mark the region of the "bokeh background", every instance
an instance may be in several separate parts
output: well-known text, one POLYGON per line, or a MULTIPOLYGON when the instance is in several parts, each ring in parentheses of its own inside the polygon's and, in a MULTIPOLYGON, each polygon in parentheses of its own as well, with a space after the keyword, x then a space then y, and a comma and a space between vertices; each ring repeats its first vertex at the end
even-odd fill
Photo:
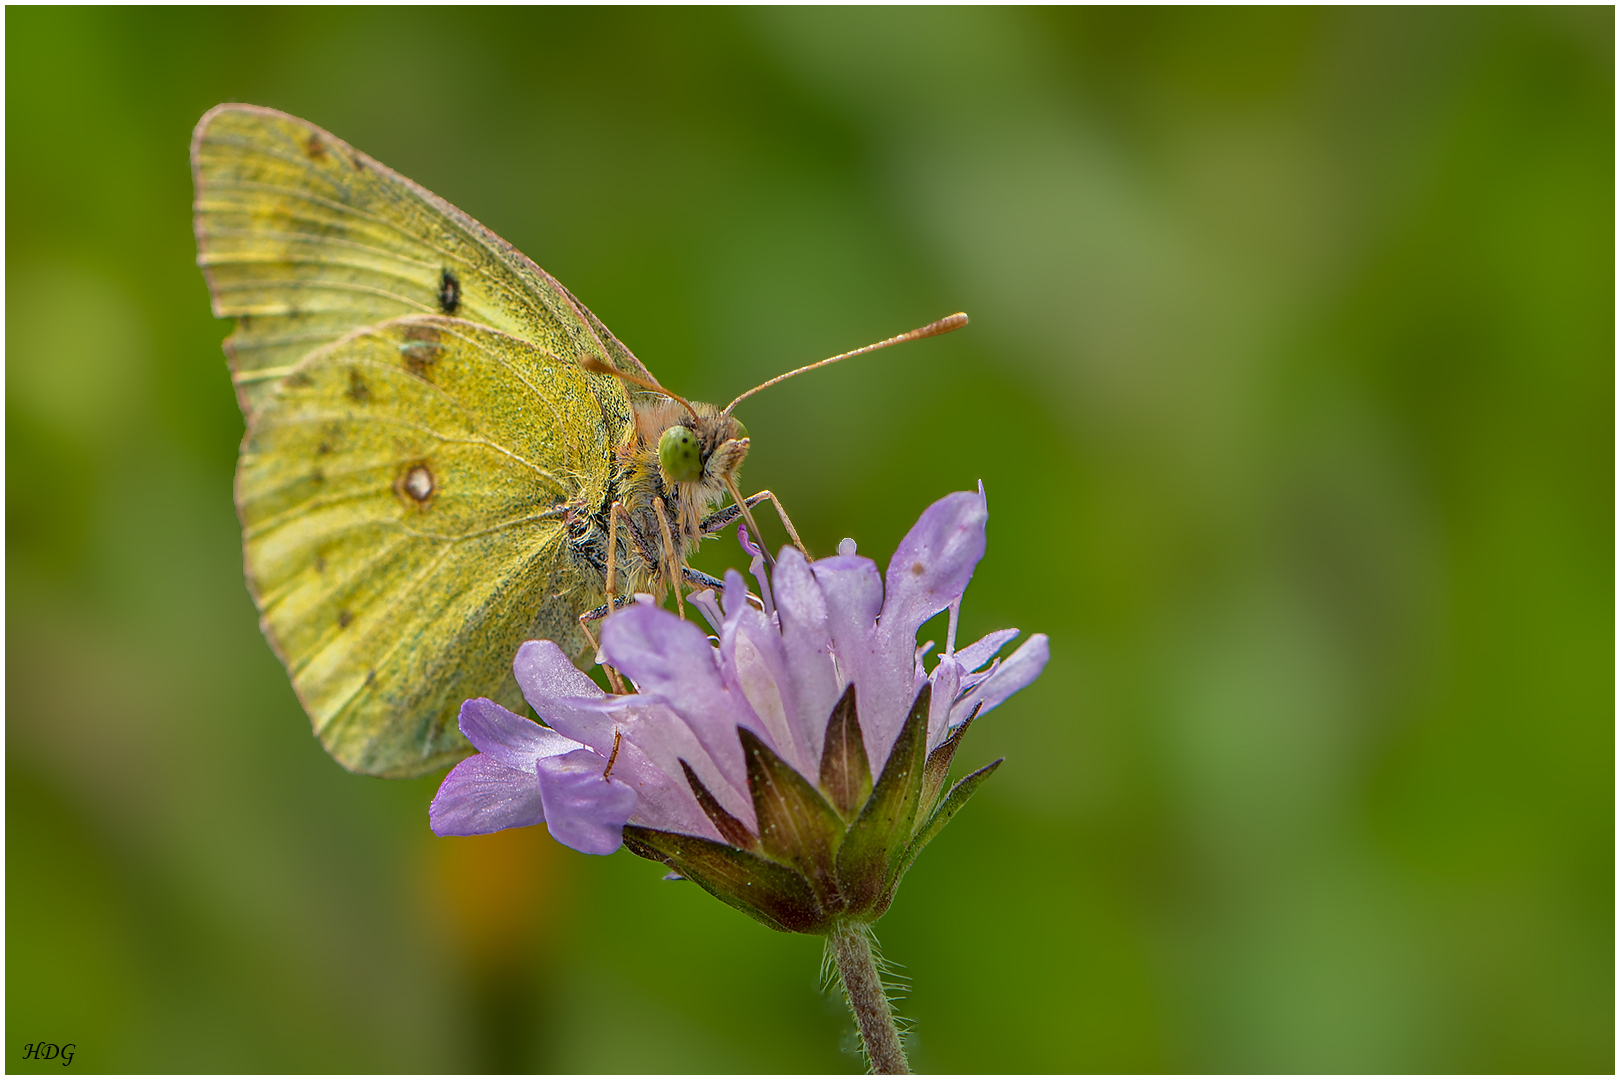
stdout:
MULTIPOLYGON (((1045 677, 972 732, 962 762, 1009 761, 920 862, 879 931, 910 979, 914 1064, 936 1071, 1612 1071, 1614 1067, 1614 10, 1538 10, 132 10, 9 8, 6 12, 6 1067, 29 1041, 75 1042, 82 1071, 858 1071, 847 1018, 818 988, 819 942, 774 934, 627 853, 593 859, 556 846, 541 828, 453 842, 426 830, 434 779, 396 783, 350 777, 323 755, 257 627, 243 584, 230 481, 241 427, 190 236, 188 138, 199 115, 221 100, 268 104, 311 119, 458 204, 564 280, 673 388, 714 401, 788 368, 966 309, 969 330, 821 372, 751 400, 748 483, 780 492, 815 551, 854 535, 867 553, 887 553, 928 501, 984 479, 992 508, 990 546, 962 613, 967 636, 1011 624, 1052 635, 1045 677)), ((722 540, 699 565, 742 561, 722 540)))

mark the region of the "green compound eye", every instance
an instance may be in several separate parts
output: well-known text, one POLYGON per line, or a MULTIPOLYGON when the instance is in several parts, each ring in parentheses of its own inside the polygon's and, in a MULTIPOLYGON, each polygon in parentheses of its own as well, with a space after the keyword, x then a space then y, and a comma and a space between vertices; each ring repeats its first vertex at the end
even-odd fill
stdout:
POLYGON ((697 480, 702 474, 702 465, 698 440, 691 430, 683 426, 675 426, 666 430, 660 438, 658 450, 659 462, 665 477, 672 482, 689 482, 697 480))
POLYGON ((744 439, 749 437, 747 428, 741 421, 733 417, 732 419, 736 429, 735 435, 732 437, 738 439, 744 439))

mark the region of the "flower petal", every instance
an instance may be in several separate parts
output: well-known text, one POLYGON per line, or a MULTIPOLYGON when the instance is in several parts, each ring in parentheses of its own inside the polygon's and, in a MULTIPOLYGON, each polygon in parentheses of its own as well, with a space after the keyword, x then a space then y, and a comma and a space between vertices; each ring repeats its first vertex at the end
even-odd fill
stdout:
POLYGON ((740 691, 723 685, 713 646, 697 626, 661 608, 636 605, 608 617, 602 629, 602 649, 608 660, 636 682, 643 696, 660 699, 678 714, 735 789, 746 790, 746 775, 741 748, 734 733, 737 725, 745 725, 763 734, 763 727, 740 691))
POLYGON ((538 783, 549 831, 559 842, 587 854, 609 855, 622 844, 622 828, 636 809, 637 795, 630 786, 615 778, 603 778, 608 760, 592 750, 580 749, 559 757, 541 759, 537 765, 538 783))
POLYGON ((582 744, 509 711, 491 700, 481 698, 464 701, 459 714, 459 729, 479 751, 505 766, 527 773, 537 759, 566 753, 579 748, 582 744))
POLYGON ((477 835, 537 824, 544 820, 541 790, 532 769, 514 769, 485 754, 477 754, 457 764, 445 778, 430 806, 430 825, 434 833, 441 836, 477 835))
POLYGON ((927 730, 927 748, 930 752, 946 735, 952 707, 959 691, 962 675, 962 668, 952 657, 941 661, 931 676, 932 688, 927 730))
POLYGON ((728 619, 727 631, 722 640, 722 664, 728 678, 741 691, 764 726, 763 736, 777 754, 802 773, 809 774, 805 756, 789 724, 791 686, 788 682, 786 657, 781 635, 763 613, 750 607, 728 619))
POLYGON ((719 841, 724 839, 700 806, 682 774, 670 775, 656 765, 643 749, 626 736, 622 742, 612 775, 613 780, 621 780, 635 791, 639 801, 629 821, 651 828, 700 836, 719 841))
POLYGON ((746 601, 747 594, 743 578, 735 569, 726 571, 727 613, 720 645, 720 669, 727 687, 741 692, 762 726, 754 728, 774 752, 807 776, 813 771, 788 719, 793 712, 792 687, 788 679, 786 650, 780 630, 770 617, 746 601))
MULTIPOLYGON (((687 784, 682 762, 690 766, 704 785, 730 814, 744 821, 751 830, 756 826, 751 797, 746 787, 733 784, 684 720, 666 703, 641 695, 608 698, 601 708, 610 721, 622 731, 625 744, 635 746, 653 768, 690 799, 689 803, 675 795, 657 800, 657 805, 680 806, 669 811, 685 822, 688 812, 699 814, 707 821, 687 784)), ((676 824, 653 826, 649 826, 707 836, 709 831, 680 827, 676 824)), ((624 778, 633 785, 636 781, 632 772, 624 778)), ((656 781, 661 788, 665 781, 656 781)))
POLYGON ((527 699, 539 710, 536 696, 546 699, 582 697, 601 697, 605 694, 586 674, 578 669, 554 642, 547 640, 523 642, 514 661, 514 673, 527 699))
POLYGON ((883 606, 882 584, 875 563, 865 557, 840 555, 813 562, 810 567, 825 596, 830 630, 841 686, 853 681, 857 685, 858 711, 863 738, 875 778, 880 773, 913 698, 915 627, 909 640, 902 641, 898 635, 887 637, 880 635, 876 617, 883 606))
POLYGON ((815 561, 810 567, 825 599, 829 629, 837 643, 846 634, 853 640, 863 637, 874 627, 883 605, 883 583, 874 561, 858 555, 839 555, 815 561))
POLYGON ((985 550, 986 503, 978 492, 955 492, 932 504, 923 514, 901 542, 889 564, 884 583, 885 593, 882 620, 885 633, 913 638, 922 624, 960 598, 985 550))
POLYGON ((1042 671, 1050 657, 1048 637, 1042 632, 1033 635, 999 666, 993 675, 964 696, 951 710, 949 726, 954 728, 971 714, 975 705, 983 704, 979 711, 981 716, 1033 681, 1042 671))
POLYGON ((607 696, 589 677, 577 669, 557 645, 550 641, 529 641, 520 646, 514 662, 514 673, 525 697, 544 721, 563 736, 602 752, 610 751, 613 735, 612 723, 605 719, 599 706, 607 696))
POLYGON ((804 556, 796 548, 784 547, 777 563, 773 582, 779 624, 787 663, 786 681, 792 690, 783 696, 789 699, 789 725, 805 756, 819 766, 827 721, 843 690, 832 657, 832 643, 828 623, 827 601, 804 556))
POLYGON ((956 652, 955 659, 965 672, 974 672, 991 660, 1004 644, 1018 637, 1019 631, 1016 627, 991 633, 956 652))
POLYGON ((752 606, 748 603, 748 591, 746 582, 740 573, 734 569, 727 569, 724 576, 725 587, 722 598, 723 608, 728 619, 740 613, 743 608, 752 606))
POLYGON ((735 793, 684 724, 666 706, 635 694, 620 698, 608 696, 572 664, 560 648, 550 641, 530 641, 521 646, 513 667, 520 684, 539 714, 566 736, 576 739, 566 749, 577 749, 582 743, 602 754, 610 754, 616 732, 625 738, 613 775, 632 786, 642 801, 636 818, 651 827, 720 838, 687 787, 678 759, 684 754, 729 807, 746 808, 747 796, 735 793), (656 750, 669 752, 651 753, 640 742, 651 742, 656 750))

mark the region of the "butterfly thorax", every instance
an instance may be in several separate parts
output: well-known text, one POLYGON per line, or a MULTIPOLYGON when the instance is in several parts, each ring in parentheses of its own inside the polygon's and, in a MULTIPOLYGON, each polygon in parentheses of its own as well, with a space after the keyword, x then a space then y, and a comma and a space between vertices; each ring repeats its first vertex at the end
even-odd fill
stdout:
POLYGON ((570 516, 569 529, 575 556, 605 574, 609 519, 614 501, 624 508, 618 524, 615 569, 616 593, 649 592, 661 597, 704 537, 704 522, 725 501, 750 445, 743 424, 711 405, 694 403, 695 417, 685 406, 666 398, 649 396, 635 403, 635 422, 625 443, 618 448, 607 492, 600 509, 570 516))

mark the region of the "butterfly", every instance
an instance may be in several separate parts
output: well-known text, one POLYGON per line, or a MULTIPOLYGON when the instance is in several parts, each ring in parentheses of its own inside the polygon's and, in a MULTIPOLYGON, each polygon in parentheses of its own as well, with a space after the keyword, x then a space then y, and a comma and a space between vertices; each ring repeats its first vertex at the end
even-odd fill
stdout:
MULTIPOLYGON (((484 696, 521 711, 511 660, 523 640, 548 637, 584 666, 595 652, 587 624, 628 594, 722 584, 686 565, 701 539, 745 518, 755 533, 750 507, 771 500, 796 544, 797 533, 770 491, 742 498, 736 479, 751 440, 731 411, 741 399, 817 363, 768 381, 721 409, 672 394, 562 284, 466 213, 307 121, 265 107, 225 103, 201 118, 191 144, 198 256, 217 316, 237 320, 224 348, 246 427, 234 480, 247 583, 267 638, 328 753, 350 771, 393 778, 438 771, 472 752, 455 725, 461 701, 484 696)), ((963 325, 961 314, 820 364, 963 325)))

